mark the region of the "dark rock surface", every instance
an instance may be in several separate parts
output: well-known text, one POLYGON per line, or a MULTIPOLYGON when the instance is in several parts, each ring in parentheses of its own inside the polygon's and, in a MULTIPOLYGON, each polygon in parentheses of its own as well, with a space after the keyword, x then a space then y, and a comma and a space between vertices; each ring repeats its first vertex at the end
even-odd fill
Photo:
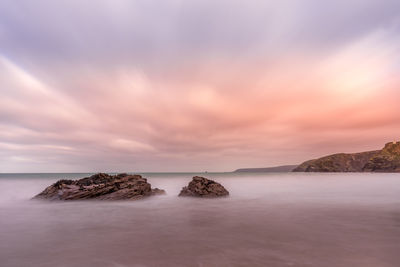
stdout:
POLYGON ((195 176, 189 184, 185 187, 183 187, 179 195, 179 196, 202 197, 206 197, 210 198, 228 196, 229 192, 220 184, 212 180, 203 177, 195 176))
POLYGON ((88 177, 77 180, 60 180, 46 188, 43 192, 34 197, 34 199, 63 200, 84 200, 88 199, 107 200, 134 200, 153 195, 164 194, 165 191, 157 188, 152 189, 146 178, 139 175, 130 175, 126 174, 110 175, 103 173, 99 173, 88 177))
POLYGON ((376 155, 380 151, 368 151, 370 152, 365 152, 349 154, 341 153, 327 156, 317 159, 307 161, 301 164, 292 171, 297 172, 361 172, 362 169, 372 156, 376 155))
POLYGON ((387 143, 382 150, 371 151, 358 153, 348 154, 343 153, 331 155, 320 158, 307 161, 301 164, 292 171, 297 172, 400 172, 400 142, 393 142, 391 143, 387 143))
POLYGON ((377 154, 370 158, 362 170, 366 172, 400 172, 400 142, 393 142, 391 143, 387 143, 383 149, 377 154))

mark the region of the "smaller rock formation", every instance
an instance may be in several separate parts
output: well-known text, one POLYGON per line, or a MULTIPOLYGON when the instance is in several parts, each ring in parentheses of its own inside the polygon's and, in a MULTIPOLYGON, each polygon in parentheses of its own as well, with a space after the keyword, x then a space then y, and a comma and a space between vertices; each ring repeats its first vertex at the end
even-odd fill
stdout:
POLYGON ((220 184, 212 180, 203 177, 195 176, 192 180, 188 185, 188 186, 183 187, 179 195, 179 196, 202 197, 211 198, 227 196, 229 195, 229 192, 220 184))
POLYGON ((152 189, 146 178, 139 175, 130 175, 126 174, 110 175, 103 173, 99 173, 88 177, 77 180, 60 180, 46 188, 43 192, 34 197, 34 199, 61 200, 85 200, 89 199, 106 200, 134 200, 149 196, 160 194, 165 194, 165 191, 157 188, 152 189))

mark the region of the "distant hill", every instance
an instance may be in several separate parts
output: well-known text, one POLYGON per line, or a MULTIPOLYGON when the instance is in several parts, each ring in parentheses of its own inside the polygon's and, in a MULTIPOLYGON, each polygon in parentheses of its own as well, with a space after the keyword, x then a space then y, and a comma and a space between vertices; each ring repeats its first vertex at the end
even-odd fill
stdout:
POLYGON ((265 172, 290 172, 298 166, 296 165, 286 165, 282 166, 271 167, 261 168, 246 168, 238 169, 234 171, 236 173, 241 172, 239 173, 250 172, 256 172, 260 173, 265 172))
POLYGON ((334 154, 320 158, 307 161, 301 164, 292 171, 297 172, 400 172, 400 142, 392 142, 386 144, 382 150, 364 152, 347 154, 345 153, 334 154))

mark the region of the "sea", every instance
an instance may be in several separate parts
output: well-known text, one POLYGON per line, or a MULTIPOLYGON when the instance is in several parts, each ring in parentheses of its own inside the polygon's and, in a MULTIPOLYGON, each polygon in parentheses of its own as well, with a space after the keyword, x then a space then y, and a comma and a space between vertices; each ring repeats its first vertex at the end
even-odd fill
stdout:
POLYGON ((30 199, 49 185, 60 179, 76 179, 91 175, 80 173, 37 173, 33 174, 0 174, 0 267, 27 267, 31 266, 50 267, 166 266, 256 266, 279 267, 287 266, 308 267, 400 267, 400 174, 362 173, 142 173, 153 186, 166 190, 168 194, 135 201, 81 201, 49 202, 30 199), (197 174, 222 183, 230 192, 229 198, 203 199, 178 197, 179 191, 197 174))

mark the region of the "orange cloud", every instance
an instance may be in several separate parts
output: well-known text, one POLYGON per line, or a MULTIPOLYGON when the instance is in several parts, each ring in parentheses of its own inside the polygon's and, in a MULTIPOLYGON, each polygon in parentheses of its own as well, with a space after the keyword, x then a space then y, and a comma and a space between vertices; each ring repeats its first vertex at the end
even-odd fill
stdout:
POLYGON ((135 66, 108 66, 97 69, 66 69, 58 82, 46 82, 9 60, 1 58, 0 81, 4 87, 0 101, 1 130, 0 135, 1 156, 0 171, 19 171, 21 164, 28 170, 42 170, 52 163, 55 171, 71 170, 77 171, 106 170, 228 170, 243 166, 258 166, 291 163, 298 163, 309 158, 327 153, 378 148, 388 140, 396 139, 400 128, 400 116, 398 111, 399 87, 398 70, 393 70, 398 49, 393 42, 385 42, 386 34, 377 32, 323 55, 315 53, 279 55, 275 58, 248 59, 237 62, 233 59, 197 59, 185 70, 172 66, 163 77, 148 73, 135 66))

